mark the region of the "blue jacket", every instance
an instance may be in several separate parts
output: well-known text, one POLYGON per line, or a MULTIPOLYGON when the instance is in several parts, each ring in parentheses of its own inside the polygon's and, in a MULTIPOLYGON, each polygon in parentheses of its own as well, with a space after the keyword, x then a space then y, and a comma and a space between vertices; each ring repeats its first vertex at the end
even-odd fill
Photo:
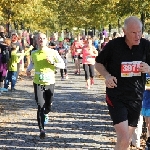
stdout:
MULTIPOLYGON (((143 94, 143 101, 142 108, 145 108, 150 109, 150 90, 145 90, 143 94)), ((150 75, 146 74, 146 86, 150 86, 150 75)))

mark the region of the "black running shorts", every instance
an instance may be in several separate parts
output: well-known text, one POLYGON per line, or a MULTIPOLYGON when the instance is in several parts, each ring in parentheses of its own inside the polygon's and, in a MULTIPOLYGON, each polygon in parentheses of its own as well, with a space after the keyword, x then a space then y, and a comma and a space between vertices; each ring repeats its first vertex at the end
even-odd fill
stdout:
POLYGON ((122 122, 128 120, 128 125, 132 127, 137 127, 139 117, 142 105, 142 101, 133 101, 117 99, 113 97, 106 95, 106 100, 108 107, 110 115, 114 125, 117 124, 121 123, 122 122))

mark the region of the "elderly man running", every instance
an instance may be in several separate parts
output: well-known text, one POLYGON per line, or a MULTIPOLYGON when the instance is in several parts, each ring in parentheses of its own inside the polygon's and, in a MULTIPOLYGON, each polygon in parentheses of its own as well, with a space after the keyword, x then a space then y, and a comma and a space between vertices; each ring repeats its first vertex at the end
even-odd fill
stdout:
POLYGON ((116 131, 117 137, 117 141, 116 145, 114 149, 117 150, 127 150, 129 146, 131 137, 136 126, 137 126, 138 120, 140 113, 142 104, 143 92, 145 87, 146 73, 150 73, 150 42, 142 38, 142 23, 136 16, 132 16, 124 20, 124 27, 123 29, 125 37, 120 37, 110 41, 104 48, 102 52, 97 56, 95 66, 98 72, 105 78, 106 90, 106 100, 111 118, 112 118, 113 124, 116 131))

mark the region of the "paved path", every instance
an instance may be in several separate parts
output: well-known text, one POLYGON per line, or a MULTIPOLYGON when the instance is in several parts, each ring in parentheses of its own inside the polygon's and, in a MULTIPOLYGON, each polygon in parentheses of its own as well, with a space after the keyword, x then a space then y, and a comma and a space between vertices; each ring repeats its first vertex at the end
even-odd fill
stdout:
POLYGON ((60 81, 60 73, 58 72, 56 77, 55 98, 53 102, 52 108, 52 112, 49 114, 50 118, 50 122, 45 127, 47 137, 43 141, 39 137, 39 130, 37 125, 36 116, 36 109, 37 107, 34 98, 32 83, 32 78, 23 77, 23 80, 18 82, 16 86, 17 91, 5 93, 0 96, 0 138, 0 150, 66 150, 111 150, 114 146, 114 142, 116 138, 108 112, 105 101, 105 89, 104 80, 95 77, 95 84, 89 91, 85 87, 85 83, 84 79, 83 70, 80 76, 73 74, 74 70, 73 68, 74 64, 69 61, 69 79, 64 81, 60 81))

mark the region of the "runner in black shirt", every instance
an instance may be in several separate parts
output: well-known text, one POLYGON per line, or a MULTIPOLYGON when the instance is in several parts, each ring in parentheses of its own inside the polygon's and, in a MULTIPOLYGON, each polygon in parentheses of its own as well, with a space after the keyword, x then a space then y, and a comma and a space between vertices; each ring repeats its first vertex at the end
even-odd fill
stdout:
POLYGON ((140 20, 136 17, 130 17, 125 20, 124 25, 123 32, 124 30, 125 37, 118 38, 111 41, 105 46, 103 50, 96 59, 96 63, 95 66, 98 72, 105 78, 106 90, 106 101, 108 106, 109 112, 113 121, 114 127, 116 131, 117 137, 117 142, 114 150, 126 150, 128 149, 131 137, 134 130, 137 125, 141 109, 143 93, 145 86, 145 73, 150 73, 150 42, 146 40, 141 38, 142 36, 142 24, 140 20))

